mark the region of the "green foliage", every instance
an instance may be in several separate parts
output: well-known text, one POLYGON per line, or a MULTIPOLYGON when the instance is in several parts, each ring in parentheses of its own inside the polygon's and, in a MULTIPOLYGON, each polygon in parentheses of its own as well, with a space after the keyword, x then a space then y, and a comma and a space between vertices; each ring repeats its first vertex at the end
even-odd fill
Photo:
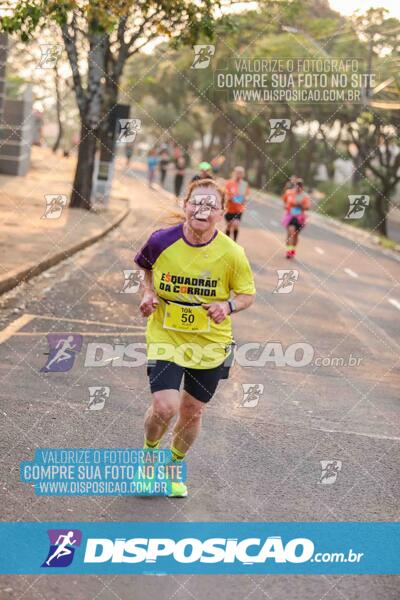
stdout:
MULTIPOLYGON (((1 26, 3 30, 16 33, 24 40, 31 39, 36 31, 50 21, 61 26, 76 17, 85 33, 96 31, 105 32, 108 42, 116 39, 116 27, 122 17, 131 19, 125 38, 135 33, 142 19, 151 15, 151 28, 143 35, 146 40, 162 35, 170 40, 156 46, 152 55, 133 53, 121 83, 132 103, 132 114, 142 119, 146 131, 157 139, 170 137, 186 148, 201 140, 204 157, 208 159, 221 153, 228 157, 224 167, 226 175, 235 163, 244 164, 253 183, 260 185, 266 182, 268 190, 280 193, 287 178, 294 173, 303 177, 307 184, 312 184, 316 165, 321 162, 326 164, 331 175, 334 160, 347 152, 352 133, 359 138, 361 147, 359 155, 363 164, 377 146, 380 133, 377 126, 378 120, 394 123, 398 122, 398 114, 370 109, 360 114, 360 105, 337 102, 294 105, 283 103, 254 104, 234 101, 222 92, 217 92, 213 84, 213 71, 229 68, 229 62, 238 58, 359 58, 372 63, 372 71, 382 72, 381 81, 393 77, 395 81, 383 89, 387 99, 399 101, 399 86, 396 60, 387 60, 388 49, 398 58, 400 47, 400 28, 398 19, 388 18, 384 9, 370 9, 363 16, 345 17, 331 9, 328 0, 260 0, 257 9, 222 16, 215 21, 214 14, 222 2, 211 0, 191 2, 184 0, 17 0, 12 15, 2 19, 1 26), (291 119, 292 132, 283 143, 268 145, 269 119, 278 117, 291 119), (214 43, 216 51, 209 69, 192 69, 194 43, 214 43), (326 128, 325 137, 312 138, 318 125, 326 128), (331 133, 336 134, 338 128, 339 134, 334 148, 331 133)), ((372 200, 363 220, 347 221, 356 226, 375 227, 379 220, 376 197, 382 183, 380 176, 388 172, 388 165, 375 165, 375 169, 364 165, 376 189, 366 180, 355 189, 328 183, 316 184, 327 194, 318 210, 341 219, 347 213, 349 193, 367 193, 372 200)), ((380 93, 372 99, 381 100, 380 93)))
POLYGON ((183 0, 152 0, 139 3, 135 0, 56 0, 17 0, 14 6, 12 15, 4 16, 0 22, 0 30, 10 33, 17 33, 21 40, 25 42, 32 38, 33 34, 50 20, 56 23, 60 27, 67 23, 73 15, 86 21, 88 31, 100 33, 111 33, 117 26, 121 18, 137 15, 138 19, 147 17, 152 13, 158 35, 164 35, 170 37, 178 34, 183 43, 192 43, 201 35, 212 37, 214 29, 213 9, 218 8, 220 4, 219 0, 214 1, 204 0, 194 3, 183 0), (180 29, 179 22, 187 26, 180 29))
POLYGON ((350 184, 338 184, 331 182, 324 182, 319 185, 319 191, 323 192, 326 196, 318 203, 317 211, 322 214, 334 217, 346 223, 356 227, 373 230, 377 228, 379 221, 379 215, 376 207, 375 196, 375 189, 366 178, 364 181, 354 186, 350 184), (370 203, 361 219, 345 219, 349 206, 348 195, 367 194, 370 198, 370 203))
POLYGON ((6 93, 8 98, 16 99, 20 99, 25 87, 27 83, 26 79, 14 74, 7 74, 6 83, 6 93))

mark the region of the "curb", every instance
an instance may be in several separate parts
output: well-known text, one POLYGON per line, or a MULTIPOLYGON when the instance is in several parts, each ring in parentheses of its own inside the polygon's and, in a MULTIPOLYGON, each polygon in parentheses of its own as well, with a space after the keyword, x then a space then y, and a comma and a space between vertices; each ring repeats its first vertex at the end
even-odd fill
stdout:
POLYGON ((324 215, 312 210, 312 219, 320 226, 331 230, 335 229, 338 234, 348 239, 354 240, 355 237, 362 243, 368 242, 378 250, 387 255, 391 255, 398 260, 400 259, 400 244, 397 244, 393 247, 386 247, 380 243, 380 236, 370 231, 354 227, 332 217, 324 215))
POLYGON ((400 244, 395 244, 392 248, 386 247, 380 243, 380 236, 373 232, 344 223, 340 220, 328 215, 324 215, 316 211, 312 211, 313 216, 317 222, 325 224, 327 222, 343 234, 348 233, 350 238, 357 237, 362 240, 371 242, 374 245, 383 250, 387 250, 390 252, 400 253, 400 244))
POLYGON ((122 221, 127 217, 130 212, 130 208, 127 208, 123 213, 118 215, 113 222, 98 233, 77 243, 63 251, 57 253, 38 263, 32 263, 22 268, 17 268, 10 272, 0 279, 0 295, 12 289, 21 283, 25 282, 73 255, 83 249, 93 244, 106 235, 112 230, 121 224, 122 221))

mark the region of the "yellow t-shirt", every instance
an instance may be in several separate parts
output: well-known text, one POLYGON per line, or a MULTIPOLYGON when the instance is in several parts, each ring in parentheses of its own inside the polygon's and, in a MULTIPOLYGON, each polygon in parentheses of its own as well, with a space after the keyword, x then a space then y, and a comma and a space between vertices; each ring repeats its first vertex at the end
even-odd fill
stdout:
POLYGON ((229 354, 232 341, 232 329, 230 316, 226 317, 221 324, 214 323, 201 304, 229 300, 231 290, 236 294, 255 294, 254 280, 248 260, 242 247, 220 231, 216 231, 211 241, 205 244, 193 245, 184 237, 183 224, 155 231, 135 257, 135 261, 142 269, 152 269, 154 286, 160 300, 156 311, 148 318, 146 334, 148 360, 168 360, 184 367, 204 369, 214 368, 222 364, 229 354))

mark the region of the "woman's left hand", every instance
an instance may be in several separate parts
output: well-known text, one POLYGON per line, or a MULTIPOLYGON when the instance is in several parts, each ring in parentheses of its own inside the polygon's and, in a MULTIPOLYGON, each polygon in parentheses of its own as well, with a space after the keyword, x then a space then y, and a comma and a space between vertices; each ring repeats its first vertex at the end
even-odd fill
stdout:
POLYGON ((207 310, 207 315, 217 324, 221 323, 226 317, 230 312, 230 308, 228 302, 215 302, 207 304, 202 304, 203 308, 207 310))

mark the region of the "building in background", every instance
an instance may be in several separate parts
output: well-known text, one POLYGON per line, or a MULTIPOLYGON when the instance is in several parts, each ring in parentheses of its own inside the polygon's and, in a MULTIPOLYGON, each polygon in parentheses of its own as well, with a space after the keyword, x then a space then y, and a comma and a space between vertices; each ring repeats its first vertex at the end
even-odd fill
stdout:
POLYGON ((27 86, 24 92, 20 98, 16 99, 7 98, 5 82, 8 51, 8 42, 6 34, 0 33, 0 173, 12 175, 25 175, 29 168, 31 151, 33 127, 33 121, 32 106, 33 102, 31 86, 27 86))

